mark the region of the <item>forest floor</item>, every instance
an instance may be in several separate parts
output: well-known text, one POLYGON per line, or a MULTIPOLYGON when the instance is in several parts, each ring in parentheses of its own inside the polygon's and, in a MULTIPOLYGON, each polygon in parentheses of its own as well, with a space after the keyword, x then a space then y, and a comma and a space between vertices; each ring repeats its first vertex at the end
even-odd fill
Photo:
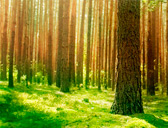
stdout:
POLYGON ((112 104, 114 97, 114 93, 110 89, 108 90, 98 91, 95 87, 88 90, 83 89, 79 90, 73 88, 70 93, 64 93, 60 92, 58 88, 53 86, 50 87, 46 86, 30 86, 29 88, 19 85, 12 89, 7 88, 7 82, 0 82, 0 128, 109 128, 168 128, 168 97, 158 96, 151 97, 143 96, 144 104, 143 102, 145 114, 137 114, 129 116, 115 115, 110 113, 110 108, 112 104))

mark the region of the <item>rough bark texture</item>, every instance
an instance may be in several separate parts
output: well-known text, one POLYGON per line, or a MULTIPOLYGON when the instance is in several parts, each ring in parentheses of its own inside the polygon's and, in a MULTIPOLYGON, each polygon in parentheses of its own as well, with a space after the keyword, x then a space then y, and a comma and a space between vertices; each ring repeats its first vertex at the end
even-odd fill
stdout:
POLYGON ((62 76, 61 81, 61 91, 64 92, 69 92, 70 87, 69 78, 69 68, 68 57, 69 59, 68 55, 69 51, 68 53, 68 37, 69 33, 68 35, 69 29, 69 12, 70 4, 70 0, 64 0, 64 6, 63 21, 64 22, 63 29, 63 34, 62 49, 63 54, 62 55, 62 74, 61 78, 62 76))
POLYGON ((118 3, 118 42, 117 46, 118 50, 118 77, 117 81, 115 99, 111 108, 112 112, 116 114, 121 114, 126 115, 136 113, 143 113, 142 101, 141 96, 141 83, 140 62, 140 34, 139 30, 140 24, 140 0, 119 0, 118 3))

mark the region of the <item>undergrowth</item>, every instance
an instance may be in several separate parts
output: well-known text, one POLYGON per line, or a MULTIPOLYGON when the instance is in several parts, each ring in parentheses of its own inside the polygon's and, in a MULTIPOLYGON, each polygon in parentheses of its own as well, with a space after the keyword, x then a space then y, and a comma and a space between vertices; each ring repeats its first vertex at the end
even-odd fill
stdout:
POLYGON ((88 90, 83 89, 79 90, 73 88, 70 93, 64 93, 60 92, 58 88, 54 86, 49 87, 42 85, 37 86, 33 85, 28 88, 24 86, 17 84, 14 89, 9 89, 6 82, 0 82, 0 127, 3 128, 58 128, 168 128, 168 101, 167 97, 156 96, 154 97, 149 97, 145 96, 143 97, 144 103, 143 102, 145 114, 137 114, 129 116, 115 115, 110 113, 110 108, 112 104, 114 97, 114 91, 113 93, 110 88, 109 90, 98 91, 97 88, 92 88, 88 90))

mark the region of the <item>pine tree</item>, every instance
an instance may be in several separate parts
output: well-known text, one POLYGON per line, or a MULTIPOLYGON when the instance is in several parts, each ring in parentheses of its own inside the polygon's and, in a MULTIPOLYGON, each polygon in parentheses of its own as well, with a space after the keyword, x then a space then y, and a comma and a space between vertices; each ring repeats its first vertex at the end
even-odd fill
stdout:
POLYGON ((1 49, 1 62, 2 66, 1 75, 1 80, 7 80, 7 59, 6 61, 7 57, 7 53, 8 41, 8 34, 7 36, 8 30, 8 12, 9 4, 9 0, 5 0, 5 18, 3 32, 2 38, 1 42, 2 40, 1 49))
POLYGON ((69 52, 69 72, 70 82, 73 84, 75 84, 75 47, 76 31, 76 11, 77 13, 76 8, 76 0, 72 0, 72 9, 71 20, 71 24, 70 29, 71 27, 70 32, 70 44, 69 49, 70 47, 69 52))
POLYGON ((69 58, 68 54, 69 56, 68 52, 69 48, 68 50, 69 46, 68 43, 69 39, 68 41, 69 37, 68 39, 69 35, 68 33, 69 31, 69 15, 70 17, 69 13, 70 5, 70 0, 64 0, 64 10, 63 17, 64 15, 63 20, 64 23, 63 28, 63 33, 62 48, 62 53, 63 51, 62 58, 62 68, 61 83, 61 91, 64 92, 69 92, 70 90, 69 75, 69 63, 68 58, 69 58))
POLYGON ((15 36, 15 32, 16 18, 17 3, 18 0, 13 0, 12 11, 13 9, 12 16, 12 21, 13 19, 12 24, 11 35, 11 39, 9 51, 10 51, 9 54, 9 83, 8 87, 12 88, 13 86, 14 88, 13 77, 13 55, 14 57, 13 53, 14 55, 14 50, 15 36))
POLYGON ((128 115, 126 114, 142 113, 143 111, 141 93, 141 83, 140 62, 140 12, 140 0, 118 0, 118 39, 117 43, 118 53, 118 77, 117 81, 115 98, 113 104, 111 108, 112 112, 119 114, 128 115))
POLYGON ((85 81, 86 86, 85 84, 87 90, 89 82, 89 78, 90 68, 89 70, 90 66, 90 52, 91 38, 91 31, 92 25, 91 27, 92 21, 92 0, 89 0, 89 7, 88 10, 89 8, 88 14, 89 18, 88 19, 88 28, 87 39, 88 37, 87 42, 87 53, 86 68, 86 81, 85 79, 86 83, 85 81))
POLYGON ((80 30, 81 28, 80 33, 80 40, 78 50, 78 52, 77 59, 78 57, 77 62, 78 63, 77 66, 78 64, 77 69, 77 83, 79 87, 79 84, 83 84, 83 58, 84 52, 83 54, 84 50, 84 31, 85 23, 84 25, 85 18, 85 14, 86 0, 84 0, 83 2, 82 13, 81 26, 80 30))
POLYGON ((50 0, 49 3, 50 8, 49 11, 49 29, 48 44, 48 85, 52 85, 52 47, 53 39, 52 41, 53 37, 53 0, 50 0))

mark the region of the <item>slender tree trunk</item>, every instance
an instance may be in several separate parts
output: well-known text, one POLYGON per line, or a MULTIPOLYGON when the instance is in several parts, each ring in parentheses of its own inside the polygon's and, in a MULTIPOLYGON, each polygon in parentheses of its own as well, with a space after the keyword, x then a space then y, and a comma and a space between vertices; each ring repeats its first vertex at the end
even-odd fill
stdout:
POLYGON ((113 0, 111 0, 110 13, 110 20, 109 33, 109 54, 108 67, 108 87, 112 87, 111 84, 112 83, 111 80, 111 51, 112 37, 112 27, 113 13, 113 0))
POLYGON ((102 42, 101 44, 102 38, 102 0, 99 0, 99 38, 98 53, 98 68, 97 66, 98 72, 98 76, 97 80, 98 84, 98 90, 101 90, 101 67, 102 63, 101 60, 102 56, 101 55, 101 49, 102 51, 101 46, 102 42))
POLYGON ((113 74, 112 79, 112 91, 114 91, 115 87, 115 78, 118 77, 114 75, 116 75, 116 69, 115 71, 116 67, 116 60, 117 46, 117 10, 118 12, 117 4, 117 0, 115 0, 115 10, 114 25, 114 45, 113 43, 114 47, 113 45, 113 51, 112 64, 113 68, 112 66, 112 76, 113 74))
POLYGON ((44 64, 43 63, 43 56, 42 58, 43 54, 43 49, 42 51, 43 47, 43 38, 42 40, 43 32, 43 22, 42 24, 43 20, 43 0, 40 0, 40 15, 39 19, 40 17, 39 22, 39 38, 38 42, 39 40, 38 45, 38 63, 44 64))
POLYGON ((48 85, 52 85, 52 47, 53 39, 52 41, 53 37, 53 0, 50 0, 49 3, 50 8, 49 11, 49 29, 48 44, 48 85))
POLYGON ((154 54, 155 56, 154 51, 154 42, 152 41, 156 41, 152 39, 154 39, 154 35, 152 35, 156 32, 153 32, 155 28, 151 28, 153 27, 153 23, 152 18, 154 16, 152 12, 148 12, 148 51, 147 55, 148 57, 147 72, 147 94, 150 95, 155 95, 155 91, 154 80, 154 54))
POLYGON ((166 15, 166 24, 167 22, 166 27, 166 39, 167 49, 166 53, 167 51, 166 64, 166 70, 167 74, 166 77, 167 75, 166 81, 167 79, 166 83, 167 87, 167 97, 168 95, 168 1, 167 3, 167 8, 166 12, 167 10, 166 15))
POLYGON ((21 55, 22 41, 23 37, 22 39, 23 35, 23 22, 24 16, 25 2, 23 2, 23 9, 21 5, 22 5, 21 0, 19 0, 19 15, 18 13, 19 21, 18 19, 19 23, 18 30, 19 28, 18 35, 18 56, 17 60, 18 58, 17 63, 17 71, 18 69, 17 79, 18 83, 20 83, 21 73, 21 55))
POLYGON ((144 90, 145 89, 146 89, 145 73, 145 48, 146 38, 145 40, 146 34, 145 28, 146 24, 146 14, 145 16, 146 10, 146 3, 143 2, 143 8, 142 12, 143 10, 142 14, 143 12, 142 17, 142 39, 143 43, 142 41, 143 45, 142 43, 143 47, 142 45, 143 49, 142 47, 143 52, 142 50, 143 54, 142 52, 143 56, 143 71, 142 69, 143 73, 143 81, 142 79, 143 83, 142 81, 143 86, 142 84, 144 90))
POLYGON ((118 50, 118 76, 116 90, 115 99, 111 109, 116 114, 120 114, 127 115, 137 113, 143 113, 142 99, 141 96, 141 83, 140 62, 140 30, 139 32, 140 26, 140 0, 118 0, 118 10, 119 8, 118 15, 118 42, 117 46, 118 50))
POLYGON ((88 89, 89 79, 90 68, 89 70, 90 66, 90 50, 91 36, 92 21, 92 0, 89 0, 89 12, 87 13, 89 13, 88 17, 89 15, 88 20, 88 28, 87 39, 88 37, 87 42, 87 53, 86 68, 86 81, 85 79, 86 83, 85 81, 86 86, 85 84, 86 89, 88 89))
POLYGON ((83 58, 84 44, 84 31, 85 23, 84 25, 85 17, 85 12, 86 0, 83 1, 82 15, 81 24, 80 37, 80 41, 79 46, 78 53, 77 57, 78 55, 78 60, 77 64, 78 62, 77 71, 77 82, 78 86, 81 84, 83 84, 83 58))
POLYGON ((14 88, 13 77, 13 58, 14 50, 15 36, 15 32, 16 18, 17 3, 18 0, 13 0, 12 11, 13 9, 12 16, 12 21, 13 19, 12 24, 11 35, 11 39, 9 51, 10 51, 9 54, 9 83, 8 87, 12 88, 13 86, 14 88))
POLYGON ((31 1, 31 17, 30 30, 31 28, 30 33, 30 74, 29 79, 30 83, 32 83, 33 71, 33 56, 34 42, 34 23, 35 9, 34 1, 32 0, 31 1))
POLYGON ((70 42, 69 57, 69 72, 70 82, 73 84, 75 84, 75 47, 76 31, 76 0, 73 0, 72 5, 72 10, 71 19, 71 23, 70 38, 70 42))
POLYGON ((8 40, 7 32, 8 28, 8 12, 9 4, 9 0, 5 0, 5 17, 4 26, 2 38, 1 53, 1 62, 2 66, 1 75, 1 80, 7 80, 7 59, 6 61, 7 57, 7 54, 8 40))
POLYGON ((57 65, 56 80, 56 85, 57 87, 61 87, 61 64, 62 52, 62 48, 63 34, 63 28, 62 30, 63 26, 63 21, 62 23, 63 19, 63 0, 59 0, 59 12, 58 27, 58 36, 59 34, 58 39, 58 46, 57 61, 57 65))
POLYGON ((106 2, 105 0, 106 5, 105 9, 106 7, 106 13, 105 11, 106 15, 106 34, 105 47, 105 77, 104 81, 105 89, 107 89, 107 83, 108 85, 107 80, 107 56, 108 50, 107 52, 108 48, 108 27, 109 23, 108 20, 109 22, 108 13, 109 15, 108 10, 108 0, 106 0, 106 2))
POLYGON ((62 54, 62 71, 61 86, 61 91, 64 92, 69 92, 70 87, 69 78, 69 68, 68 57, 69 59, 68 54, 68 39, 69 33, 68 35, 69 29, 69 14, 70 4, 70 0, 64 0, 64 12, 63 16, 64 14, 63 21, 64 22, 63 29, 63 37, 62 48, 62 52, 65 54, 62 54))

